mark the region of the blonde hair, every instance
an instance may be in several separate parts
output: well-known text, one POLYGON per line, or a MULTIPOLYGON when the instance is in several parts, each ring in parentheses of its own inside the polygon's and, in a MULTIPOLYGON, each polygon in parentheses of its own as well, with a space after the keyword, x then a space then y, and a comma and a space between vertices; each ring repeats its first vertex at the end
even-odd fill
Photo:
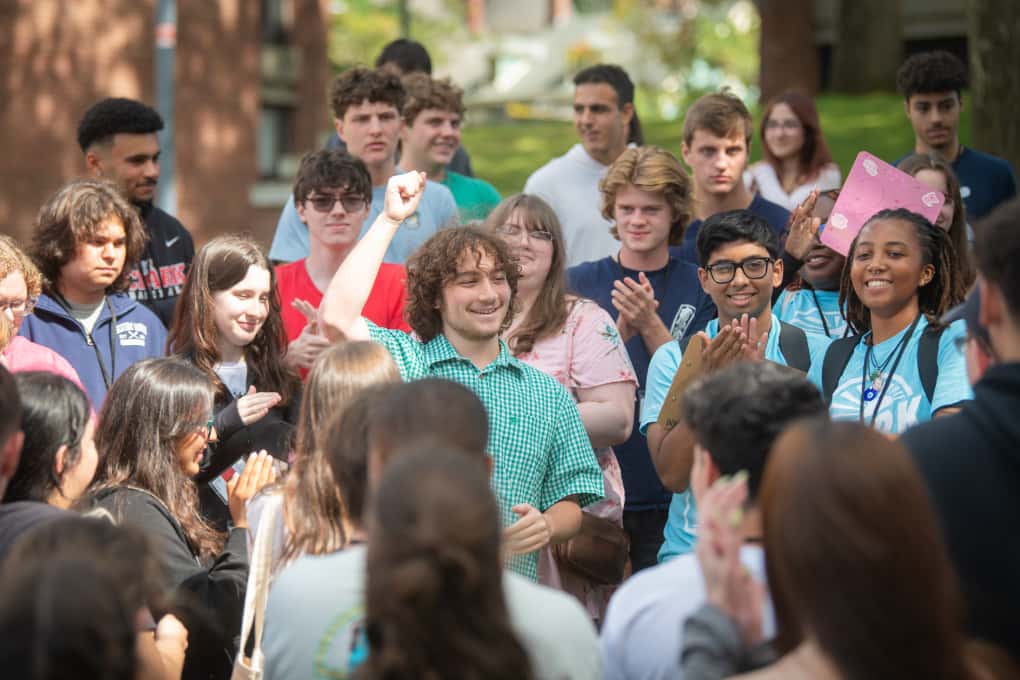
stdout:
MULTIPOLYGON (((600 190, 602 194, 602 215, 606 219, 614 222, 614 210, 618 192, 626 186, 631 185, 643 191, 662 194, 672 213, 672 225, 669 236, 669 245, 679 245, 683 239, 684 232, 692 217, 691 196, 692 192, 691 181, 677 158, 665 149, 655 146, 629 147, 613 163, 600 183, 600 190)), ((609 231, 615 238, 620 239, 615 222, 609 231)))
POLYGON ((0 235, 0 281, 13 273, 20 272, 25 280, 28 298, 32 299, 36 298, 41 294, 43 285, 43 278, 40 271, 12 237, 5 235, 0 235))
POLYGON ((320 443, 330 418, 342 412, 351 399, 368 386, 400 382, 400 375, 394 360, 383 346, 372 342, 361 341, 335 344, 322 352, 313 365, 304 390, 296 436, 293 466, 284 485, 284 508, 289 530, 282 558, 285 562, 303 554, 322 554, 340 549, 346 542, 344 522, 347 515, 341 495, 320 443))

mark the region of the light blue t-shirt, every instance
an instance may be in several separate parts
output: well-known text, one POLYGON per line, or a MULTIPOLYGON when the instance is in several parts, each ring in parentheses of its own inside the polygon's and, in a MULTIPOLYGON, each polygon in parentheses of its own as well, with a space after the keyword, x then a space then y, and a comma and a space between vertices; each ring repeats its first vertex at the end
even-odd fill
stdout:
MULTIPOLYGON (((641 408, 640 431, 645 434, 649 425, 657 421, 676 372, 682 360, 682 352, 678 342, 668 342, 658 348, 649 365, 645 389, 645 397, 641 408)), ((665 540, 658 554, 659 563, 693 550, 696 539, 697 517, 693 494, 689 490, 674 494, 670 504, 669 515, 664 532, 665 540)), ((788 365, 779 345, 780 325, 775 321, 770 328, 764 356, 768 360, 784 365, 788 365)), ((822 357, 831 341, 823 336, 806 333, 812 368, 820 364, 822 357)), ((712 319, 704 329, 710 339, 715 338, 719 330, 719 319, 712 319)))
POLYGON ((838 305, 839 291, 801 289, 796 291, 784 290, 773 307, 773 316, 787 323, 798 327, 807 332, 835 339, 844 337, 847 327, 847 323, 838 305), (821 321, 824 315, 825 324, 821 321))
MULTIPOLYGON (((931 403, 927 398, 920 379, 917 356, 920 339, 929 322, 923 316, 909 340, 881 403, 877 397, 864 403, 865 422, 870 424, 872 415, 878 405, 878 413, 874 421, 874 428, 889 434, 899 435, 915 424, 930 420, 934 411, 974 398, 967 376, 965 357, 957 348, 955 340, 965 335, 967 329, 963 320, 956 321, 944 330, 939 341, 938 362, 938 378, 931 403)), ((857 345, 833 393, 830 408, 831 418, 838 420, 859 420, 863 389, 871 386, 870 375, 876 364, 880 366, 888 359, 885 371, 887 377, 896 359, 892 354, 910 327, 874 347, 866 386, 861 382, 867 345, 862 342, 857 345)), ((822 361, 814 364, 807 377, 817 386, 821 387, 822 361)))
MULTIPOLYGON (((457 207, 449 188, 429 180, 417 211, 412 217, 405 220, 393 238, 384 258, 385 263, 404 264, 409 257, 419 246, 440 229, 459 224, 457 207)), ((286 262, 291 262, 305 258, 309 255, 310 241, 307 225, 302 221, 296 210, 294 199, 291 194, 281 213, 269 254, 270 259, 286 262)), ((363 237, 382 210, 384 203, 385 185, 372 188, 372 199, 369 213, 363 224, 359 237, 363 237)))

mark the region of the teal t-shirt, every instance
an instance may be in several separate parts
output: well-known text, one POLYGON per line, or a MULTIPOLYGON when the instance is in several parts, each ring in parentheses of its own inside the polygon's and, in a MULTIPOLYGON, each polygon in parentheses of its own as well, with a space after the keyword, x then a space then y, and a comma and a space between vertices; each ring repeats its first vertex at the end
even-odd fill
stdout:
MULTIPOLYGON (((877 406, 878 411, 874 419, 874 427, 884 433, 899 435, 912 426, 929 420, 938 409, 954 405, 974 397, 967 377, 965 357, 956 344, 956 340, 966 334, 965 322, 961 319, 948 326, 940 337, 938 355, 938 378, 931 403, 927 398, 920 379, 917 357, 920 339, 929 322, 923 316, 907 343, 895 372, 889 376, 899 343, 908 331, 909 327, 874 347, 869 360, 869 368, 865 377, 864 362, 867 346, 863 341, 857 345, 833 393, 830 408, 831 418, 838 420, 856 420, 860 418, 862 400, 865 423, 871 424, 877 406), (864 390, 872 386, 871 373, 885 362, 885 382, 889 382, 884 397, 864 401, 864 390)), ((822 362, 814 363, 807 377, 817 386, 821 386, 822 362)))
MULTIPOLYGON (((657 421, 676 372, 682 360, 682 352, 678 342, 670 341, 659 347, 653 356, 649 365, 645 388, 645 397, 641 407, 640 430, 644 435, 648 426, 657 421)), ((664 562, 694 549, 697 527, 697 516, 693 494, 689 489, 681 493, 673 494, 669 510, 669 515, 664 532, 664 542, 658 554, 658 562, 664 562)), ((771 325, 765 351, 765 359, 784 365, 788 365, 779 345, 780 326, 777 321, 771 325)), ((830 343, 828 338, 806 332, 812 368, 821 363, 821 359, 830 343)), ((719 330, 719 319, 712 319, 704 329, 709 338, 715 338, 719 330)))
POLYGON ((835 339, 844 337, 847 327, 847 323, 840 309, 838 301, 839 291, 801 289, 794 291, 784 290, 773 307, 773 316, 787 323, 798 327, 807 332, 835 339))
POLYGON ((501 201, 501 197, 497 190, 489 183, 483 180, 463 175, 447 170, 446 178, 440 183, 448 188, 453 195, 462 223, 478 220, 484 220, 488 215, 501 201))

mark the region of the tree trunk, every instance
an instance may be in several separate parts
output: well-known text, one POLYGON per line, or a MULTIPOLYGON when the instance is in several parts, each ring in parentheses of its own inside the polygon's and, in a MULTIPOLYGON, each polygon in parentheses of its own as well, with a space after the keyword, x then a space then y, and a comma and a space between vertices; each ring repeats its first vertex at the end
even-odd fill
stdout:
POLYGON ((1007 159, 1016 168, 1020 167, 1020 128, 1017 111, 1020 106, 1020 72, 1017 68, 1020 58, 1020 4, 1015 0, 968 0, 968 34, 970 73, 972 143, 974 147, 1007 159))
POLYGON ((837 28, 838 36, 834 51, 833 86, 836 91, 851 93, 862 93, 893 90, 895 85, 895 74, 903 58, 902 23, 902 0, 841 0, 837 28))
POLYGON ((789 89, 799 90, 813 96, 819 88, 819 74, 818 55, 814 43, 813 0, 757 0, 756 4, 761 18, 760 57, 760 75, 759 79, 762 102, 789 89))

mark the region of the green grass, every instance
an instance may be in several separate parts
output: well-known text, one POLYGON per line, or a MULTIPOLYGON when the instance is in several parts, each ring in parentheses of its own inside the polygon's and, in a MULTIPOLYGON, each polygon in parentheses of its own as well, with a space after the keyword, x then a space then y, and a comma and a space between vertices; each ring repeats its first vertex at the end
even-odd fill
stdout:
MULTIPOLYGON (((528 175, 552 158, 562 154, 576 142, 577 138, 571 123, 544 121, 521 121, 517 122, 466 125, 463 135, 463 143, 470 153, 475 174, 493 183, 503 196, 522 190, 528 175)), ((816 100, 825 137, 835 160, 845 177, 859 151, 866 150, 890 162, 913 148, 913 133, 904 112, 903 99, 896 95, 879 94, 866 96, 825 95, 816 100)), ((643 120, 646 143, 662 146, 679 155, 682 121, 643 120)), ((964 143, 969 141, 969 116, 965 107, 961 124, 961 136, 964 143)), ((760 158, 760 141, 756 132, 752 151, 752 161, 760 158)))

